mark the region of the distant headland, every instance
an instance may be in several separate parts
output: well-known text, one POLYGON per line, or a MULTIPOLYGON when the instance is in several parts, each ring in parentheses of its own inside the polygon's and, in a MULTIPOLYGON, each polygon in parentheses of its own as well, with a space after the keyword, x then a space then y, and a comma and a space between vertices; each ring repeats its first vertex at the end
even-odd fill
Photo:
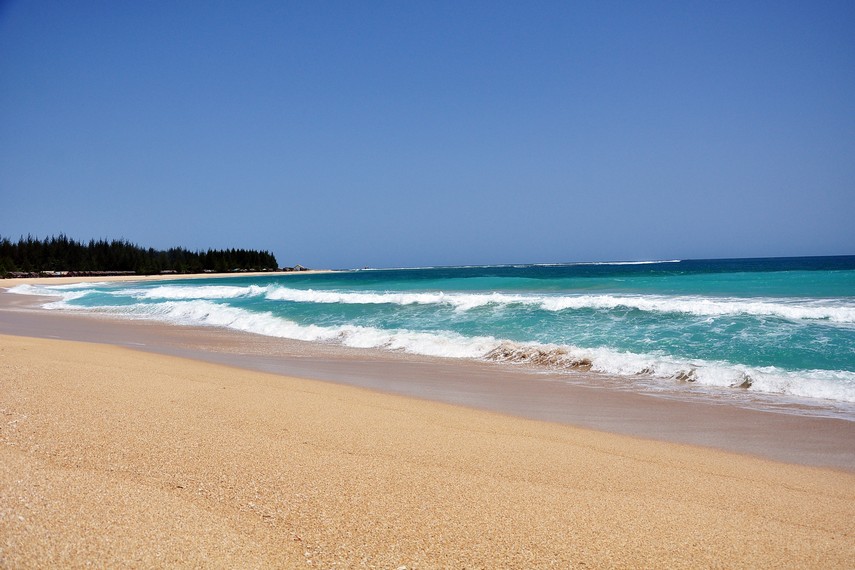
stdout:
POLYGON ((0 278, 42 277, 60 277, 215 273, 296 271, 308 270, 301 265, 280 268, 274 255, 268 251, 247 249, 209 249, 205 251, 192 251, 178 246, 165 250, 142 247, 123 239, 107 241, 103 239, 80 242, 61 234, 43 239, 34 238, 30 235, 15 242, 7 238, 0 237, 0 278))

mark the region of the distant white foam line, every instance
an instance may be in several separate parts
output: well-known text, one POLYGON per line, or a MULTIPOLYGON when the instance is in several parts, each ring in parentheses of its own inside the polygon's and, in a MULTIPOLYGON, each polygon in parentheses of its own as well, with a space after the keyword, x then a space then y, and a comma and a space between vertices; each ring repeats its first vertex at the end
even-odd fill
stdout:
POLYGON ((610 310, 622 308, 661 313, 682 313, 705 317, 746 315, 784 318, 790 320, 825 320, 835 323, 855 324, 855 305, 838 301, 809 300, 685 297, 629 295, 539 295, 535 296, 497 293, 451 293, 437 292, 389 293, 303 290, 277 287, 266 292, 267 299, 309 303, 427 305, 431 304, 448 305, 462 311, 490 305, 533 305, 548 311, 578 310, 583 309, 610 310))
POLYGON ((122 289, 110 293, 117 296, 127 296, 137 299, 187 300, 194 299, 230 299, 257 296, 264 294, 269 288, 255 285, 245 286, 187 286, 168 285, 149 288, 142 288, 122 289))
POLYGON ((490 305, 532 305, 548 311, 578 310, 582 309, 611 310, 622 308, 659 313, 681 313, 707 317, 744 315, 774 317, 792 320, 825 320, 835 323, 855 324, 855 305, 837 301, 772 299, 722 298, 692 296, 618 295, 531 295, 492 293, 398 292, 384 292, 295 289, 278 286, 252 286, 247 287, 229 286, 165 286, 149 289, 132 289, 118 291, 114 294, 125 294, 142 299, 226 299, 264 295, 267 299, 303 303, 346 304, 447 305, 463 311, 490 305))
POLYGON ((525 265, 517 265, 513 267, 566 267, 589 266, 614 266, 637 265, 663 264, 666 263, 679 263, 683 260, 676 259, 672 260, 655 260, 633 261, 600 261, 578 262, 552 263, 540 263, 525 265))
POLYGON ((524 298, 517 295, 507 295, 498 293, 480 294, 470 294, 435 292, 413 292, 409 293, 399 292, 360 292, 304 290, 285 288, 276 288, 269 291, 266 296, 269 300, 278 300, 296 302, 317 303, 364 304, 428 305, 432 304, 449 305, 461 310, 465 310, 489 304, 510 304, 524 302, 524 298))
POLYGON ((617 261, 562 262, 552 263, 522 263, 475 265, 429 266, 403 267, 391 267, 375 268, 369 267, 352 269, 352 271, 387 271, 449 269, 484 269, 507 268, 517 268, 540 267, 544 268, 555 267, 568 267, 592 265, 640 265, 670 263, 679 263, 683 261, 679 259, 674 259, 670 260, 617 261))
POLYGON ((588 308, 595 309, 608 309, 625 308, 636 309, 648 312, 673 313, 683 313, 701 316, 728 316, 743 315, 777 317, 793 320, 826 320, 837 323, 855 323, 855 305, 839 301, 770 299, 721 298, 697 297, 588 295, 564 296, 543 299, 540 303, 543 309, 553 311, 588 308))
MULTIPOLYGON (((168 285, 149 288, 130 288, 103 291, 108 294, 148 300, 236 299, 263 296, 270 300, 304 303, 343 304, 448 305, 461 312, 485 306, 530 305, 547 311, 632 309, 653 313, 679 313, 705 317, 746 316, 781 318, 793 321, 818 320, 847 325, 855 324, 855 302, 841 300, 761 299, 688 296, 634 295, 531 295, 498 293, 420 292, 388 292, 294 289, 277 285, 261 286, 189 286, 168 285)), ((94 284, 41 287, 22 285, 9 289, 13 293, 62 297, 63 303, 80 298, 93 291, 94 284)), ((59 303, 50 308, 61 308, 66 305, 59 303)))
POLYGON ((643 265, 671 263, 679 263, 683 260, 676 259, 674 260, 657 260, 635 261, 622 261, 600 262, 583 262, 572 264, 570 265, 583 265, 606 266, 620 266, 643 265))

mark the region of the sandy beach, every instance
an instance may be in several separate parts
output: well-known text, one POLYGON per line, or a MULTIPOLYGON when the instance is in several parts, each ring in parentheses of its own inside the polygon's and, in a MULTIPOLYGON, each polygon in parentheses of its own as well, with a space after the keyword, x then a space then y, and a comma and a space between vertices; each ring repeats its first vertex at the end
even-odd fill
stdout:
MULTIPOLYGON (((451 371, 431 363, 387 360, 379 363, 364 355, 305 358, 272 354, 262 341, 235 344, 235 336, 195 330, 169 331, 151 325, 22 312, 0 311, 0 504, 0 567, 104 566, 464 568, 598 567, 847 568, 855 558, 855 471, 852 467, 852 422, 686 404, 605 392, 583 395, 587 390, 543 382, 531 391, 544 396, 527 404, 537 410, 560 393, 584 429, 550 409, 540 415, 502 406, 501 399, 479 406, 483 393, 454 388, 451 371), (702 421, 739 426, 718 431, 706 446, 680 444, 679 430, 702 421), (396 382, 365 383, 358 378, 395 378, 409 376, 418 388, 406 398, 396 382), (282 370, 304 370, 330 382, 298 378, 282 370), (782 454, 753 452, 769 446, 785 447, 790 439, 794 447, 782 454), (643 405, 660 423, 628 412, 643 405), (739 447, 740 429, 754 442, 747 450, 739 447), (829 448, 821 455, 808 453, 823 441, 829 448), (247 369, 249 360, 275 373, 247 369)), ((472 385, 483 386, 494 367, 457 367, 457 376, 472 375, 472 385)))

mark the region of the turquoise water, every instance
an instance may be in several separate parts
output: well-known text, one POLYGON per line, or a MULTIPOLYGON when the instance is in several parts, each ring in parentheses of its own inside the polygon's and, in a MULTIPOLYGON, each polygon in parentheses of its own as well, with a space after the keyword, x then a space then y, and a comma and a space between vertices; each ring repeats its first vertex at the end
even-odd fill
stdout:
POLYGON ((54 295, 59 299, 47 306, 59 310, 92 310, 174 323, 225 327, 272 336, 453 358, 474 358, 521 363, 552 370, 587 369, 628 379, 694 385, 851 402, 855 402, 855 256, 844 257, 498 266, 348 271, 322 274, 200 279, 150 283, 125 283, 48 287, 19 287, 16 292, 54 295))

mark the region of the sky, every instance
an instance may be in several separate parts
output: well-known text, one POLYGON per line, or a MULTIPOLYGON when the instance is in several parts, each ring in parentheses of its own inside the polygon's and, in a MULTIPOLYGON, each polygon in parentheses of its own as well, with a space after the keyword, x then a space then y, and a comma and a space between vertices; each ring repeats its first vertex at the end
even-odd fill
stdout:
POLYGON ((852 1, 542 2, 130 1, 0 0, 0 237, 65 235, 77 239, 126 239, 145 247, 246 248, 273 251, 280 264, 329 268, 855 254, 855 5, 852 1))

